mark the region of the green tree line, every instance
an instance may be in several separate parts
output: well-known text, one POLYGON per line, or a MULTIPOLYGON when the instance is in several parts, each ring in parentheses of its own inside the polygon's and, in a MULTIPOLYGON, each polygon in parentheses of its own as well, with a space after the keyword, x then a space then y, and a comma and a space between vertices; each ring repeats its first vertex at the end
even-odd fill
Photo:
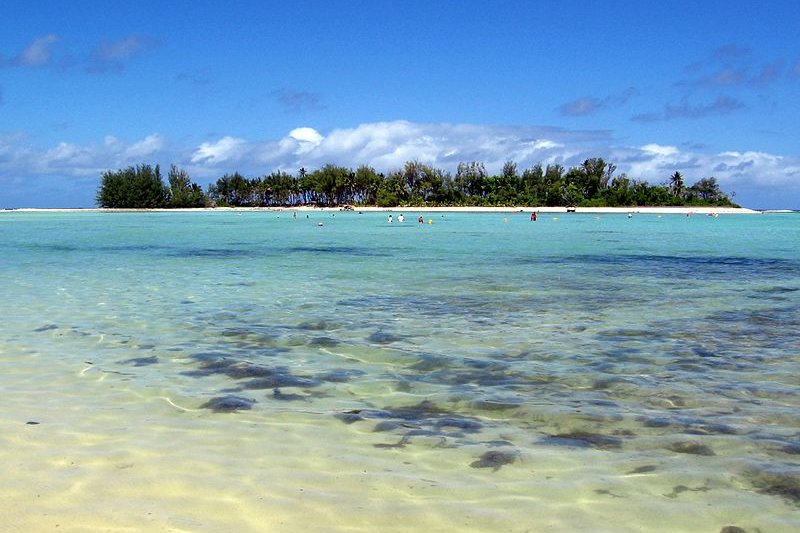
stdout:
POLYGON ((248 178, 238 173, 224 175, 209 185, 206 191, 192 181, 187 172, 172 165, 164 184, 159 167, 146 164, 103 173, 96 198, 98 206, 110 208, 172 208, 214 206, 257 207, 312 205, 322 206, 375 205, 384 207, 405 206, 576 206, 591 207, 674 206, 735 206, 719 186, 715 177, 705 177, 687 187, 680 172, 675 172, 661 184, 652 185, 646 181, 628 178, 625 174, 615 175, 616 165, 599 158, 590 158, 578 166, 566 168, 559 164, 535 165, 520 172, 515 162, 506 162, 500 174, 490 175, 481 162, 459 163, 455 174, 415 161, 407 161, 401 169, 384 174, 365 164, 355 169, 329 164, 310 172, 302 168, 294 175, 279 170, 261 177, 248 178))

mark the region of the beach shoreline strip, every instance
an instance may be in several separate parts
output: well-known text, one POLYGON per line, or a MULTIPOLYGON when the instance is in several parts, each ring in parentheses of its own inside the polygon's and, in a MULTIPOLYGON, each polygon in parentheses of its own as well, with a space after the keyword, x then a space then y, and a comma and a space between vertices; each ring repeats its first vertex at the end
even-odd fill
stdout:
POLYGON ((48 213, 63 212, 100 213, 133 212, 243 212, 255 211, 276 212, 292 211, 303 212, 337 212, 342 211, 373 212, 446 213, 529 213, 612 214, 677 214, 681 215, 734 214, 762 214, 762 211, 746 208, 718 207, 576 207, 552 207, 530 206, 504 207, 478 207, 474 206, 430 207, 411 206, 387 207, 330 207, 296 206, 294 207, 230 207, 194 208, 125 209, 91 208, 20 208, 0 210, 1 213, 43 212, 48 213))

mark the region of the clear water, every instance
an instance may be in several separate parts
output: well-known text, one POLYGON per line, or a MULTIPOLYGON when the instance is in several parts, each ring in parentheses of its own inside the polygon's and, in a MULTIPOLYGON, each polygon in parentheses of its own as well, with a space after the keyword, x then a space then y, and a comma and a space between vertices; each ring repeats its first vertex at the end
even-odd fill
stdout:
POLYGON ((715 532, 731 524, 752 532, 787 532, 800 530, 800 222, 798 215, 677 216, 543 215, 533 224, 525 214, 424 214, 426 224, 416 224, 416 213, 390 225, 381 213, 282 212, 88 213, 0 213, 0 294, 4 308, 0 331, 0 384, 4 393, 0 422, 0 530, 21 531, 449 531, 715 532))

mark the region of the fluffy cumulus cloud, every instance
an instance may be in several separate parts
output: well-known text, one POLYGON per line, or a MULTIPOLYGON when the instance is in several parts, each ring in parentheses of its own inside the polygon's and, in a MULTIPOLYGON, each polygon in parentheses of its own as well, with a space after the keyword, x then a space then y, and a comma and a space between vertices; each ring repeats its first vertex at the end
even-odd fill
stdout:
MULTIPOLYGON (((254 140, 225 136, 193 146, 179 146, 157 133, 130 142, 110 135, 100 142, 81 144, 64 142, 36 151, 23 135, 0 134, 0 183, 14 183, 21 191, 43 179, 58 180, 63 184, 80 179, 98 181, 102 171, 143 163, 177 164, 187 169, 195 180, 205 185, 225 173, 240 172, 249 176, 263 175, 277 169, 293 173, 302 167, 310 170, 332 163, 351 167, 366 164, 384 172, 400 168, 408 160, 418 160, 453 173, 459 162, 481 161, 492 172, 499 172, 505 161, 514 160, 520 170, 540 163, 573 166, 590 157, 602 157, 617 164, 617 172, 656 183, 664 182, 673 171, 681 171, 688 183, 707 176, 717 177, 724 191, 781 190, 786 198, 800 198, 800 158, 754 151, 705 153, 699 148, 689 149, 654 143, 636 146, 618 145, 607 131, 576 130, 542 127, 525 127, 464 124, 435 124, 394 121, 371 123, 324 132, 305 126, 293 129, 280 139, 254 140)), ((757 206, 740 193, 736 200, 746 205, 757 206)), ((94 188, 90 188, 84 204, 92 205, 94 188)))
POLYGON ((248 145, 247 140, 226 136, 217 141, 203 143, 194 150, 190 158, 191 163, 202 166, 215 167, 222 165, 235 165, 241 162, 242 157, 252 150, 248 145))
MULTIPOLYGON (((462 124, 431 124, 400 121, 362 124, 352 128, 341 128, 324 133, 309 127, 297 127, 282 138, 266 141, 251 141, 239 138, 224 137, 216 141, 203 143, 193 150, 189 166, 193 175, 213 180, 223 172, 241 171, 249 175, 261 175, 276 169, 295 172, 301 167, 311 170, 330 162, 351 167, 366 164, 384 172, 399 168, 408 160, 418 160, 454 172, 459 162, 482 161, 490 172, 499 172, 505 161, 512 160, 522 169, 541 163, 546 164, 578 165, 587 158, 600 156, 617 164, 617 173, 626 173, 629 177, 660 183, 676 170, 682 172, 690 183, 708 175, 716 177, 725 191, 738 191, 762 187, 782 188, 792 195, 800 195, 800 159, 759 152, 726 152, 715 154, 704 153, 698 148, 687 149, 654 143, 637 146, 622 146, 615 143, 608 132, 539 127, 521 127, 462 124)), ((746 203, 747 199, 740 196, 738 200, 746 203)))
POLYGON ((103 171, 157 160, 165 155, 164 151, 167 145, 166 139, 158 134, 151 134, 140 140, 132 142, 123 141, 113 136, 106 136, 102 142, 93 142, 85 144, 79 144, 63 141, 53 146, 39 150, 28 147, 26 136, 19 134, 0 136, 0 181, 24 178, 28 180, 35 180, 37 176, 46 176, 99 177, 103 171))
MULTIPOLYGON (((665 180, 668 175, 677 170, 683 173, 687 182, 693 182, 704 177, 713 176, 717 178, 724 191, 731 192, 750 191, 751 198, 758 203, 759 190, 764 191, 782 190, 784 195, 784 202, 795 197, 793 208, 800 208, 797 202, 797 197, 800 193, 800 158, 784 156, 754 151, 739 152, 731 151, 710 154, 699 152, 681 150, 677 147, 654 144, 650 144, 639 147, 618 148, 613 151, 611 159, 618 162, 619 169, 632 177, 645 178, 657 183, 665 180)), ((738 200, 748 206, 748 198, 740 198, 738 200)))
MULTIPOLYGON (((495 127, 455 124, 422 124, 403 121, 362 124, 353 128, 336 129, 325 135, 312 128, 306 127, 297 128, 281 139, 261 143, 240 141, 237 145, 237 152, 243 164, 247 159, 259 168, 278 168, 293 171, 301 167, 314 168, 331 162, 348 166, 367 164, 384 171, 401 167, 407 160, 418 160, 451 169, 462 161, 481 160, 489 167, 501 167, 504 161, 512 159, 522 162, 539 158, 550 161, 560 161, 569 150, 564 144, 570 136, 579 139, 586 136, 593 137, 599 134, 575 133, 554 129, 538 131, 530 128, 495 127), (552 134, 553 138, 544 137, 545 132, 552 134)), ((195 164, 200 161, 199 154, 207 151, 209 147, 225 142, 224 138, 214 143, 205 143, 197 149, 192 159, 195 164)))
POLYGON ((150 157, 164 150, 166 143, 165 138, 161 135, 156 133, 147 136, 143 139, 132 144, 126 147, 124 153, 125 159, 142 159, 150 157))

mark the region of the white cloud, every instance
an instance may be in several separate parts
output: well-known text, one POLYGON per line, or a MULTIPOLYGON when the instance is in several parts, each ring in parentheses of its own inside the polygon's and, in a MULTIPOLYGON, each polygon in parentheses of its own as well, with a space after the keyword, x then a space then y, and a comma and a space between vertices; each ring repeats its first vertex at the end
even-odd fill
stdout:
MULTIPOLYGON (((47 179, 98 179, 103 171, 143 163, 177 164, 187 169, 195 180, 201 183, 213 182, 224 173, 240 172, 249 176, 260 176, 279 169, 294 173, 301 167, 311 170, 330 163, 351 167, 367 164, 384 173, 399 168, 408 160, 418 160, 454 173, 459 162, 481 161, 489 172, 499 172, 506 160, 514 160, 521 171, 538 163, 573 166, 590 157, 601 157, 617 165, 617 174, 626 173, 629 177, 662 183, 676 170, 684 174, 687 184, 708 176, 717 177, 724 191, 779 191, 800 208, 800 158, 755 151, 728 151, 708 153, 655 143, 633 146, 618 145, 606 132, 537 127, 460 124, 433 124, 394 121, 362 124, 352 128, 340 128, 324 133, 307 126, 293 129, 282 138, 258 141, 228 136, 194 146, 177 146, 157 132, 131 142, 109 135, 99 142, 83 144, 64 142, 42 149, 31 148, 28 137, 18 134, 0 134, 0 183, 14 183, 47 179)), ((740 194, 736 200, 748 206, 748 199, 740 194)))
POLYGON ((674 155, 678 153, 678 148, 671 146, 666 146, 655 144, 648 144, 641 147, 642 151, 653 154, 659 156, 669 156, 674 155))
POLYGON ((308 153, 312 151, 323 141, 324 137, 315 129, 308 127, 300 127, 290 131, 288 137, 281 140, 279 144, 281 149, 279 153, 293 153, 297 155, 308 153))
POLYGON ((111 135, 106 136, 101 143, 88 143, 82 145, 63 141, 48 149, 36 150, 26 145, 26 138, 20 135, 0 137, 0 183, 11 177, 26 177, 32 180, 39 176, 54 175, 62 176, 97 177, 104 171, 148 162, 152 159, 160 157, 167 141, 160 134, 154 133, 130 144, 111 135))
MULTIPOLYGON (((507 159, 522 161, 536 157, 558 159, 554 153, 564 144, 544 135, 573 139, 579 143, 585 132, 576 133, 549 128, 533 128, 455 124, 431 124, 394 121, 362 124, 354 128, 335 129, 324 137, 314 130, 305 131, 300 136, 297 129, 277 142, 280 149, 272 154, 272 163, 283 168, 315 167, 331 162, 348 166, 367 164, 384 171, 401 167, 406 161, 414 159, 453 170, 460 161, 481 160, 490 168, 500 168, 507 159), (300 138, 307 140, 307 144, 295 142, 300 138)), ((268 156, 263 163, 271 162, 268 156)))
POLYGON ((312 128, 308 127, 300 127, 296 128, 289 132, 289 136, 299 141, 311 143, 317 145, 323 140, 323 136, 319 132, 312 128))
POLYGON ((126 148, 125 153, 126 158, 132 159, 143 158, 155 154, 164 149, 166 143, 164 137, 156 133, 150 135, 126 148))
POLYGON ((31 67, 35 67, 47 65, 51 60, 51 46, 60 39, 54 34, 48 34, 48 35, 35 39, 13 59, 12 63, 19 66, 31 67))
POLYGON ((191 160, 192 163, 201 163, 210 166, 216 166, 222 163, 235 162, 248 150, 247 145, 247 140, 226 136, 213 143, 209 142, 203 143, 192 153, 191 160))

